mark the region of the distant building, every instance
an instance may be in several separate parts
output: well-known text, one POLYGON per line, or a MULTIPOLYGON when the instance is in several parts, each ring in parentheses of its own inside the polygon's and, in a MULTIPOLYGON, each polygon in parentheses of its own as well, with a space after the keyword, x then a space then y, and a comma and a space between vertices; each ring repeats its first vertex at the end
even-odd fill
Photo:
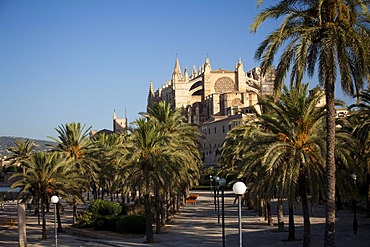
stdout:
MULTIPOLYGON (((339 107, 341 108, 336 108, 336 118, 340 118, 347 117, 349 112, 348 108, 347 108, 339 107)), ((321 89, 319 91, 323 93, 324 93, 320 100, 316 106, 317 107, 326 107, 326 101, 325 94, 325 90, 321 89)), ((310 90, 310 94, 314 91, 310 90)))
POLYGON ((90 138, 93 138, 101 134, 109 134, 126 131, 128 127, 127 118, 125 112, 125 118, 117 118, 117 115, 115 110, 114 109, 113 118, 113 130, 104 129, 97 131, 99 130, 92 130, 90 133, 90 138))
POLYGON ((248 72, 244 72, 244 67, 240 58, 237 63, 234 70, 228 70, 222 69, 212 70, 209 57, 207 57, 204 64, 200 66, 198 71, 194 65, 190 74, 186 67, 182 74, 178 57, 176 57, 174 69, 170 80, 165 83, 155 92, 151 81, 150 85, 148 99, 148 108, 155 102, 164 101, 171 103, 171 109, 182 108, 186 115, 188 122, 199 125, 206 138, 205 138, 202 149, 205 165, 214 166, 217 162, 217 157, 216 153, 227 133, 243 116, 250 113, 252 108, 259 110, 258 102, 261 95, 269 95, 273 94, 273 90, 275 74, 273 69, 269 70, 265 76, 261 76, 259 67, 254 68, 248 72))
POLYGON ((128 124, 127 126, 127 121, 126 112, 124 118, 117 118, 117 115, 114 109, 113 120, 113 132, 119 132, 127 130, 128 124))

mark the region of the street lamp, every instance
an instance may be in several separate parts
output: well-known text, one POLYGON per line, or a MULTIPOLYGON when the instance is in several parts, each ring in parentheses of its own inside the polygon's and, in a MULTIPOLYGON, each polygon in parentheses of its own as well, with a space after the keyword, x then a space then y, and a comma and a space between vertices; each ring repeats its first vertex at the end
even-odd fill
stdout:
POLYGON ((210 183, 210 189, 212 195, 212 175, 209 175, 210 183))
POLYGON ((215 211, 217 211, 216 194, 216 188, 217 190, 216 186, 218 183, 219 177, 217 176, 213 176, 214 184, 213 189, 214 187, 214 201, 215 211))
POLYGON ((225 247, 225 226, 224 209, 224 187, 226 184, 226 180, 223 178, 222 177, 219 181, 219 185, 221 186, 222 196, 222 246, 225 247))
POLYGON ((59 200, 59 197, 55 195, 51 197, 51 201, 54 205, 54 221, 55 237, 55 247, 57 247, 57 226, 56 211, 56 206, 59 200))
POLYGON ((245 193, 246 189, 246 185, 242 182, 236 182, 233 186, 233 191, 238 197, 238 214, 239 232, 239 246, 242 247, 242 231, 241 214, 241 195, 245 193))
MULTIPOLYGON (((217 184, 217 207, 218 221, 218 225, 220 222, 220 210, 219 195, 219 181, 220 179, 217 175, 215 178, 215 188, 217 184)), ((216 211, 216 206, 215 209, 216 211)))
MULTIPOLYGON (((354 235, 355 234, 357 234, 358 228, 357 211, 357 205, 356 198, 355 200, 353 196, 352 197, 352 205, 354 213, 353 226, 354 235)), ((356 187, 356 181, 357 177, 355 173, 354 172, 351 176, 354 182, 354 183, 356 187)))

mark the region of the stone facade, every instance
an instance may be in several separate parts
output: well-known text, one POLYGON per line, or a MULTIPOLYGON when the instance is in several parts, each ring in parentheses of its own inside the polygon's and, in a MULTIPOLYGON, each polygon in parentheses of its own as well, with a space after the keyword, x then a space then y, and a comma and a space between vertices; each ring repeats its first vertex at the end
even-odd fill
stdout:
POLYGON ((106 135, 118 132, 122 132, 127 130, 128 126, 128 120, 127 122, 126 112, 125 114, 125 118, 117 118, 117 114, 115 110, 114 109, 113 118, 113 130, 104 129, 97 131, 99 130, 91 130, 89 134, 90 134, 90 138, 95 138, 101 134, 106 134, 106 135))
POLYGON ((264 94, 273 94, 274 72, 269 72, 264 78, 260 74, 260 69, 257 67, 246 73, 241 60, 238 61, 234 70, 226 70, 224 69, 212 70, 210 60, 207 56, 205 63, 197 71, 194 65, 190 76, 187 67, 182 74, 179 61, 177 56, 171 80, 170 78, 164 85, 154 92, 151 82, 148 98, 148 107, 154 102, 158 102, 163 100, 170 103, 172 108, 183 108, 186 112, 189 123, 201 124, 207 121, 214 116, 221 116, 234 115, 238 113, 247 112, 251 107, 255 107, 258 103, 258 98, 264 94))
POLYGON ((240 58, 237 63, 234 70, 226 70, 224 69, 212 70, 209 57, 207 57, 204 64, 200 66, 197 71, 194 65, 191 74, 186 67, 182 74, 178 57, 176 57, 175 64, 171 79, 165 83, 155 92, 151 81, 148 98, 148 107, 155 102, 164 101, 171 103, 171 108, 182 108, 186 114, 188 122, 199 125, 206 138, 203 144, 202 152, 204 156, 204 161, 206 165, 215 165, 217 162, 216 150, 221 144, 227 133, 240 118, 251 112, 251 108, 259 109, 258 104, 259 97, 263 95, 271 95, 273 92, 274 78, 274 70, 269 71, 265 76, 261 76, 258 66, 248 72, 244 72, 244 67, 240 58))
MULTIPOLYGON (((117 115, 114 109, 113 120, 113 132, 118 132, 127 130, 128 125, 127 124, 127 118, 125 115, 125 118, 117 118, 117 115)), ((126 113, 125 114, 126 116, 126 113)))

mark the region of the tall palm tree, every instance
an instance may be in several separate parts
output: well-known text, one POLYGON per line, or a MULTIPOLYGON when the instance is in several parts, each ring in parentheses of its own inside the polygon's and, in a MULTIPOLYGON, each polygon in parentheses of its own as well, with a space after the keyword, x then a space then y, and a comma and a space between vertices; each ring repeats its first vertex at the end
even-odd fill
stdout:
POLYGON ((146 242, 150 243, 153 242, 152 216, 151 207, 151 193, 159 194, 161 190, 165 190, 174 185, 176 191, 180 191, 182 183, 191 184, 190 179, 199 177, 199 170, 201 161, 197 143, 198 143, 196 131, 194 126, 184 125, 176 109, 174 113, 167 107, 166 103, 161 103, 153 107, 159 114, 143 114, 146 118, 139 118, 135 123, 135 127, 131 132, 127 146, 128 151, 124 157, 126 161, 122 169, 128 173, 131 184, 141 188, 144 196, 145 204, 146 232, 146 242))
POLYGON ((21 139, 22 140, 17 140, 13 143, 16 145, 8 148, 6 149, 12 154, 5 160, 10 160, 11 162, 10 163, 11 165, 18 164, 22 167, 23 173, 25 173, 25 168, 24 163, 29 159, 31 155, 35 150, 38 146, 32 141, 28 139, 27 140, 21 139))
POLYGON ((170 143, 174 148, 181 147, 182 152, 186 154, 179 165, 182 169, 181 173, 183 178, 176 179, 170 178, 166 180, 163 188, 157 188, 158 193, 157 198, 157 233, 160 232, 159 212, 162 212, 162 224, 164 225, 164 219, 167 218, 163 214, 165 212, 164 205, 165 207, 164 198, 166 193, 173 194, 178 198, 185 193, 187 188, 191 187, 196 184, 200 177, 200 169, 201 163, 199 148, 202 135, 197 126, 186 123, 186 119, 181 109, 176 109, 172 110, 169 103, 165 101, 161 101, 153 104, 152 106, 148 108, 148 112, 143 114, 149 121, 153 121, 159 131, 165 135, 169 135, 171 139, 170 143), (170 187, 174 191, 168 191, 170 187))
MULTIPOLYGON (((316 89, 312 90, 311 94, 307 96, 308 92, 308 84, 301 84, 289 90, 284 85, 283 92, 277 100, 270 97, 261 100, 262 114, 257 114, 257 118, 251 122, 247 137, 241 145, 243 150, 242 165, 239 176, 243 176, 251 186, 249 192, 269 199, 274 191, 279 188, 279 197, 287 197, 291 210, 298 194, 301 199, 303 211, 304 225, 303 246, 310 246, 311 240, 307 193, 309 189, 313 193, 323 186, 324 167, 322 158, 325 151, 324 139, 321 137, 325 122, 324 116, 324 109, 315 107, 323 95, 316 89)), ((294 240, 295 236, 292 219, 290 221, 290 228, 289 240, 294 240)))
POLYGON ((150 243, 154 242, 152 225, 151 196, 152 188, 158 186, 158 183, 163 182, 163 177, 167 172, 171 172, 172 169, 178 169, 170 166, 171 170, 163 168, 170 164, 170 160, 169 156, 171 155, 166 145, 168 142, 169 137, 160 133, 152 121, 147 121, 143 118, 141 118, 136 121, 137 128, 132 131, 131 140, 129 150, 127 157, 129 161, 124 169, 130 172, 130 177, 135 179, 135 181, 131 181, 137 186, 141 188, 143 192, 145 204, 146 238, 146 243, 150 243))
POLYGON ((98 179, 100 188, 102 188, 102 199, 104 194, 104 189, 107 189, 109 193, 112 201, 113 199, 113 194, 122 184, 123 179, 122 175, 123 175, 120 171, 120 166, 121 156, 124 155, 126 134, 122 133, 114 133, 109 135, 101 134, 92 140, 92 150, 93 156, 98 165, 100 170, 105 171, 98 174, 98 179))
POLYGON ((13 183, 12 188, 21 188, 19 195, 19 198, 25 201, 32 199, 35 201, 41 200, 42 226, 42 239, 47 239, 46 230, 46 220, 45 216, 46 202, 52 193, 60 192, 58 193, 63 194, 65 183, 64 176, 62 170, 66 164, 66 160, 62 157, 52 153, 38 152, 32 154, 30 158, 23 163, 27 169, 25 174, 15 174, 10 177, 13 178, 22 178, 13 183))
MULTIPOLYGON (((72 122, 62 125, 55 129, 58 134, 58 138, 50 137, 49 138, 56 142, 56 145, 49 146, 52 148, 52 151, 59 152, 65 155, 65 157, 72 160, 71 164, 76 173, 85 178, 94 179, 96 176, 96 172, 98 169, 95 163, 90 159, 89 152, 89 148, 91 143, 88 135, 90 128, 85 130, 85 126, 83 126, 79 123, 72 122)), ((77 212, 77 205, 78 201, 81 201, 80 193, 75 194, 73 202, 73 225, 77 222, 78 213, 77 212)), ((88 183, 84 184, 80 184, 81 190, 90 184, 88 183)))
MULTIPOLYGON (((276 71, 275 89, 279 92, 283 84, 287 72, 291 71, 290 81, 292 85, 300 83, 305 72, 312 78, 317 68, 319 84, 325 87, 327 115, 326 128, 327 134, 326 143, 327 147, 326 160, 326 186, 325 190, 326 202, 325 246, 335 246, 335 183, 336 179, 335 158, 335 98, 334 93, 335 83, 339 73, 340 84, 344 92, 350 95, 355 95, 368 79, 370 74, 370 53, 368 49, 370 45, 369 12, 369 0, 291 0, 289 1, 279 1, 274 5, 265 9, 258 14, 251 26, 251 31, 255 33, 262 23, 268 19, 284 18, 280 26, 263 41, 258 48, 255 55, 255 59, 262 59, 261 70, 263 74, 272 66, 274 58, 278 52, 279 48, 283 49, 276 71)), ((263 0, 258 0, 259 4, 263 0)))
POLYGON ((353 134, 355 138, 359 140, 361 144, 360 148, 361 153, 360 157, 364 164, 365 172, 365 180, 367 187, 367 217, 370 217, 370 90, 365 90, 359 93, 359 102, 350 106, 350 108, 357 110, 350 116, 356 121, 356 125, 353 130, 353 134))

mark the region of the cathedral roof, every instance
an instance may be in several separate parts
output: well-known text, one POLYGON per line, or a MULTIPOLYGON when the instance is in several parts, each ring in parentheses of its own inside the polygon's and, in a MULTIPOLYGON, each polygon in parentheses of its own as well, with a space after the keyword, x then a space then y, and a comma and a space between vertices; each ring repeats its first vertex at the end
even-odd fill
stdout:
POLYGON ((220 68, 221 69, 211 71, 211 73, 234 73, 234 71, 222 69, 220 68))

